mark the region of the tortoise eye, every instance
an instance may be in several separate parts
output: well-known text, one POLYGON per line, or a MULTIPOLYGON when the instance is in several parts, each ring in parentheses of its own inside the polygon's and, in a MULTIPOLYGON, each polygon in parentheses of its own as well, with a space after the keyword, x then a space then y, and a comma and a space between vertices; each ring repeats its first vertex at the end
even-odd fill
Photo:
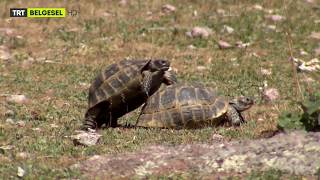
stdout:
POLYGON ((165 65, 166 65, 166 61, 164 60, 160 60, 160 64, 165 65))

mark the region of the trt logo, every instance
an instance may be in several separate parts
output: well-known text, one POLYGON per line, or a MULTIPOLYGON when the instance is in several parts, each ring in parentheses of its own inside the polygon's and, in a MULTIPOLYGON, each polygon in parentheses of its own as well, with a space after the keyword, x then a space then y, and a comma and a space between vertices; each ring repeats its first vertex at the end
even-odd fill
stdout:
POLYGON ((27 8, 10 8, 10 17, 27 17, 27 8))

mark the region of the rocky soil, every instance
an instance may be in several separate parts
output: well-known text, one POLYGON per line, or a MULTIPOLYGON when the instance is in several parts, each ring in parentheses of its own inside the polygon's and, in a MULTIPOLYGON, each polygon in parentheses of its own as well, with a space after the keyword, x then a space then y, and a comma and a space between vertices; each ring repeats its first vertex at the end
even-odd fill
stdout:
POLYGON ((248 173, 253 170, 262 171, 272 169, 276 169, 290 174, 310 176, 314 176, 320 166, 320 133, 307 133, 298 131, 289 133, 281 133, 267 139, 237 141, 225 142, 214 142, 211 144, 197 144, 170 146, 164 146, 160 145, 147 147, 138 152, 122 154, 106 155, 96 155, 85 161, 73 166, 73 168, 78 168, 83 175, 88 177, 105 178, 107 177, 112 178, 119 177, 123 178, 134 177, 140 178, 150 175, 164 175, 187 172, 199 174, 199 177, 205 177, 217 173, 248 173))

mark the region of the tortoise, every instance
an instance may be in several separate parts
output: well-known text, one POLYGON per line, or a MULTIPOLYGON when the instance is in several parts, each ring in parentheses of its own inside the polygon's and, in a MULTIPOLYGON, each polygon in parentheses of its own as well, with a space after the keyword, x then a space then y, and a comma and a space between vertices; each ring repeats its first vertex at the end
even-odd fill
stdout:
POLYGON ((88 108, 85 114, 85 119, 81 128, 84 130, 101 128, 104 124, 108 127, 117 127, 117 119, 127 113, 137 108, 146 102, 147 98, 159 89, 162 83, 170 85, 176 82, 175 74, 170 69, 170 62, 163 59, 151 59, 147 60, 123 60, 108 66, 105 70, 98 74, 89 89, 88 108))
POLYGON ((254 102, 251 98, 242 96, 229 101, 225 97, 218 94, 216 88, 207 87, 199 83, 176 83, 161 90, 153 94, 146 102, 142 109, 136 124, 137 127, 148 127, 171 128, 179 129, 184 128, 190 129, 191 128, 198 128, 208 126, 215 126, 224 122, 228 122, 235 126, 245 121, 241 113, 241 112, 250 108, 254 102))

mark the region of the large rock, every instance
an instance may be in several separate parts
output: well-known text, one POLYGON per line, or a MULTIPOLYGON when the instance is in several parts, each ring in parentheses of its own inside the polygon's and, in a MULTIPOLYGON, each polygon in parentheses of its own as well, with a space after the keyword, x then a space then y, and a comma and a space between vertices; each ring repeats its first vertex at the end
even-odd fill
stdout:
POLYGON ((157 175, 167 175, 172 173, 187 172, 192 172, 204 176, 216 173, 248 173, 254 170, 262 170, 277 169, 291 174, 302 175, 314 175, 320 164, 320 133, 293 132, 289 134, 280 134, 268 139, 222 142, 215 142, 209 145, 205 144, 180 145, 176 146, 154 146, 148 147, 138 152, 132 153, 113 155, 96 155, 81 163, 74 165, 73 168, 79 168, 85 177, 92 177, 104 179, 113 178, 123 178, 136 177, 140 178, 150 174, 157 175))

